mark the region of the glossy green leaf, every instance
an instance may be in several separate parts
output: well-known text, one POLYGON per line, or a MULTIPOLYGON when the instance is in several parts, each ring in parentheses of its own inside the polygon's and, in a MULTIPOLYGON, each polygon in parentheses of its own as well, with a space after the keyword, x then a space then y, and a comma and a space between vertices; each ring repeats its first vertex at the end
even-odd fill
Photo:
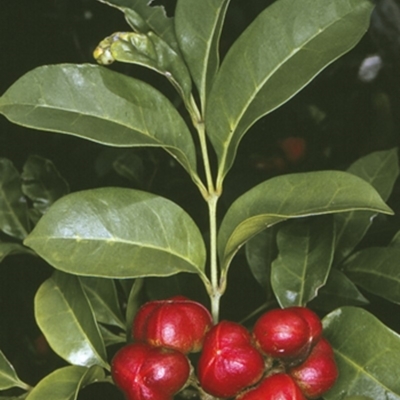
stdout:
POLYGON ((94 312, 97 321, 109 325, 113 325, 125 330, 125 326, 124 319, 121 312, 118 299, 116 286, 114 281, 110 279, 86 277, 81 277, 80 280, 94 312))
POLYGON ((315 215, 328 214, 356 210, 367 210, 391 214, 391 210, 382 200, 373 187, 363 180, 349 173, 337 171, 321 171, 307 173, 289 174, 273 178, 254 187, 236 200, 228 210, 222 222, 218 236, 219 255, 223 269, 227 268, 231 260, 240 247, 253 236, 264 229, 287 219, 315 215))
POLYGON ((35 253, 26 247, 18 243, 4 242, 0 242, 0 262, 6 257, 10 255, 22 254, 26 254, 35 255, 35 253))
POLYGON ((329 274, 333 259, 335 239, 335 233, 332 215, 290 221, 281 228, 277 235, 277 243, 279 251, 277 259, 272 263, 271 276, 272 288, 279 303, 282 308, 293 306, 303 306, 316 297, 320 288, 325 285, 329 274))
POLYGON ((373 4, 368 0, 332 0, 327 3, 313 0, 280 0, 275 2, 259 15, 233 45, 226 56, 217 75, 209 97, 205 118, 208 135, 219 158, 219 186, 233 163, 239 142, 248 129, 260 118, 286 102, 305 86, 323 69, 357 44, 368 28, 373 4))
POLYGON ((316 308, 325 311, 330 312, 335 309, 344 306, 364 306, 370 303, 362 294, 350 279, 340 271, 336 269, 331 269, 329 276, 326 283, 318 292, 318 296, 310 303, 311 308, 316 308))
POLYGON ((41 285, 35 296, 35 315, 36 321, 52 349, 61 357, 73 365, 86 366, 98 365, 108 368, 105 348, 91 307, 78 278, 72 275, 66 274, 56 270, 53 275, 41 285))
POLYGON ((229 4, 230 0, 212 0, 208 1, 190 0, 178 0, 175 12, 175 29, 178 42, 183 55, 190 70, 194 81, 198 90, 203 108, 205 108, 206 97, 219 67, 219 40, 227 8, 229 4))
POLYGON ((54 371, 39 382, 35 388, 28 395, 27 400, 77 400, 78 396, 79 390, 90 384, 105 378, 104 370, 101 367, 95 366, 88 368, 77 366, 68 366, 54 371))
POLYGON ((196 158, 193 140, 187 126, 178 112, 169 100, 150 85, 99 66, 63 64, 40 67, 29 72, 12 85, 0 99, 0 112, 12 122, 32 128, 69 134, 107 145, 119 147, 151 146, 162 147, 180 162, 193 177, 196 170, 196 158))
POLYGON ((122 188, 102 188, 70 194, 57 201, 43 217, 24 243, 33 249, 43 258, 57 269, 77 275, 116 278, 132 278, 146 276, 166 276, 185 271, 191 273, 204 274, 206 254, 204 242, 200 232, 190 216, 172 201, 146 192, 122 188))
POLYGON ((273 260, 277 257, 276 234, 276 230, 273 228, 265 230, 257 234, 246 243, 245 248, 246 259, 253 275, 258 282, 267 292, 269 295, 271 288, 270 282, 271 278, 271 267, 273 260))
POLYGON ((101 2, 117 8, 123 12, 128 23, 135 32, 146 33, 153 31, 161 37, 171 46, 176 50, 178 50, 174 27, 174 19, 167 17, 164 7, 151 5, 152 1, 146 0, 97 0, 101 2))
POLYGON ((140 65, 151 69, 165 76, 174 86, 183 98, 188 102, 191 94, 191 77, 187 68, 183 60, 179 54, 169 46, 166 42, 153 32, 149 31, 148 34, 132 32, 117 32, 103 40, 97 47, 93 54, 98 63, 108 65, 115 61, 140 65))
POLYGON ((360 251, 351 256, 343 265, 344 271, 354 283, 360 286, 369 292, 375 294, 395 303, 400 304, 400 271, 399 267, 400 251, 399 247, 372 247, 360 251))
POLYGON ((53 203, 59 198, 65 195, 69 192, 69 187, 67 182, 65 181, 51 161, 38 156, 30 156, 24 165, 22 175, 21 173, 22 185, 22 190, 25 195, 32 200, 34 208, 38 210, 43 215, 53 203))
POLYGON ((14 368, 1 351, 0 352, 0 390, 5 390, 14 387, 18 387, 24 389, 28 389, 28 385, 21 381, 15 372, 14 368))
POLYGON ((388 328, 372 315, 363 309, 352 307, 343 307, 332 312, 323 319, 324 335, 333 346, 339 370, 339 377, 332 390, 323 396, 328 400, 342 399, 345 395, 350 396, 355 395, 371 397, 375 399, 396 400, 400 399, 400 382, 399 378, 400 364, 400 336, 388 328))
POLYGON ((27 206, 26 200, 23 195, 21 188, 21 179, 19 174, 9 159, 0 158, 0 230, 9 235, 16 238, 21 239, 25 238, 29 231, 29 226, 27 206))
MULTIPOLYGON (((397 149, 391 149, 393 150, 375 152, 360 159, 353 163, 347 171, 363 179, 372 185, 380 195, 385 202, 391 193, 395 182, 399 174, 397 149)), ((370 212, 349 212, 335 215, 337 234, 335 261, 339 261, 348 256, 365 235, 372 223, 375 214, 370 212)))

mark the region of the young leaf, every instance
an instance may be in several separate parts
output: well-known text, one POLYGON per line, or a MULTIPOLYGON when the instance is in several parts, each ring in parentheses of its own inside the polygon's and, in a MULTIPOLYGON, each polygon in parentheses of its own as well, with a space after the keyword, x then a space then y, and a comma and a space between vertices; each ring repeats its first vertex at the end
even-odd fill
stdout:
POLYGON ((13 367, 2 352, 0 350, 0 390, 5 390, 14 387, 18 387, 26 390, 29 388, 28 385, 21 381, 17 375, 13 367))
POLYGON ((74 65, 65 64, 40 67, 29 72, 12 85, 0 99, 0 112, 12 122, 32 128, 69 134, 107 145, 119 147, 151 146, 162 147, 181 163, 193 178, 196 174, 196 158, 193 140, 187 126, 178 112, 168 99, 150 85, 99 66, 89 65, 74 65))
POLYGON ((94 312, 97 321, 109 325, 113 325, 125 330, 125 325, 118 301, 116 286, 113 280, 109 279, 86 277, 80 277, 80 280, 94 312))
POLYGON ((108 369, 104 344, 91 307, 78 278, 55 270, 51 278, 45 281, 38 290, 35 297, 35 315, 36 321, 52 349, 62 358, 74 365, 89 367, 93 365, 98 365, 108 369))
POLYGON ((354 254, 344 263, 343 267, 346 274, 353 282, 369 292, 375 294, 395 303, 400 304, 400 272, 399 268, 400 252, 400 247, 370 247, 354 254))
POLYGON ((42 400, 46 399, 63 400, 77 400, 79 391, 86 386, 97 381, 102 380, 105 378, 104 370, 98 366, 92 366, 91 368, 87 368, 78 366, 68 366, 54 371, 39 382, 35 388, 28 395, 27 400, 42 400))
POLYGON ((277 243, 279 251, 278 258, 272 263, 271 278, 272 288, 281 307, 304 306, 310 301, 317 296, 319 290, 327 281, 333 259, 335 238, 333 219, 331 215, 290 221, 279 230, 277 237, 277 243))
POLYGON ((33 206, 42 214, 44 214, 55 200, 65 195, 69 192, 69 188, 68 184, 59 173, 54 165, 51 161, 38 156, 30 156, 24 165, 22 175, 21 173, 22 185, 22 190, 25 195, 33 201, 33 206))
POLYGON ((266 289, 267 295, 270 293, 271 286, 270 282, 271 274, 271 267, 273 260, 277 257, 276 234, 276 230, 273 228, 260 232, 248 241, 245 246, 245 250, 246 258, 253 276, 264 289, 266 289))
POLYGON ((332 312, 323 319, 324 335, 332 345, 340 373, 337 381, 333 388, 323 396, 328 400, 334 400, 342 398, 344 394, 348 396, 357 395, 371 397, 375 399, 385 399, 396 400, 400 399, 400 382, 398 372, 400 368, 400 336, 388 328, 372 315, 365 310, 353 307, 343 307, 332 312))
POLYGON ((352 305, 353 306, 364 306, 370 303, 361 293, 350 279, 340 271, 336 269, 331 269, 327 282, 318 292, 318 296, 311 302, 311 308, 315 308, 329 312, 339 307, 352 305))
POLYGON ((173 85, 184 100, 189 104, 191 92, 191 77, 187 68, 181 56, 175 51, 163 40, 158 36, 152 32, 146 34, 142 33, 128 32, 118 32, 106 38, 98 45, 93 54, 99 64, 109 65, 111 62, 116 61, 140 65, 151 69, 165 76, 173 85))
POLYGON ((244 243, 256 234, 264 229, 287 219, 315 215, 328 214, 356 210, 367 210, 389 214, 393 214, 391 210, 382 200, 373 187, 361 179, 349 173, 338 171, 320 171, 316 172, 283 175, 266 181, 254 187, 236 200, 228 210, 222 222, 218 236, 219 256, 222 263, 222 268, 226 270, 235 254, 244 243))
POLYGON ((178 51, 178 47, 174 29, 174 19, 167 17, 164 7, 150 5, 154 0, 97 0, 101 2, 117 8, 123 12, 128 23, 135 32, 146 33, 153 31, 157 34, 173 48, 178 51))
POLYGON ((189 0, 178 0, 175 12, 175 29, 178 42, 183 55, 191 73, 200 95, 201 103, 204 109, 207 95, 219 67, 219 41, 224 19, 230 0, 213 0, 209 1, 189 0))
POLYGON ((199 230, 189 215, 175 203, 159 196, 137 190, 121 188, 102 188, 74 193, 63 197, 52 206, 48 213, 44 215, 25 242, 30 247, 57 269, 77 275, 113 278, 133 278, 145 276, 169 276, 182 271, 204 275, 205 259, 205 245, 199 230))
POLYGON ((233 45, 224 60, 214 82, 208 101, 205 118, 208 135, 218 156, 219 162, 218 186, 222 186, 222 180, 233 163, 239 142, 248 129, 260 118, 280 106, 291 98, 306 85, 324 68, 356 45, 367 29, 373 5, 369 0, 332 0, 327 3, 310 0, 280 0, 275 2, 259 15, 233 45))
MULTIPOLYGON (((363 179, 371 184, 385 201, 389 198, 396 180, 399 175, 399 171, 397 149, 391 149, 393 150, 375 152, 360 159, 353 163, 347 171, 363 179)), ((335 219, 337 230, 335 261, 340 261, 348 256, 365 235, 372 223, 375 214, 370 212, 349 212, 335 215, 335 219)))
POLYGON ((19 239, 23 239, 28 235, 29 227, 28 213, 26 200, 23 195, 21 188, 21 179, 19 174, 9 159, 0 158, 0 230, 11 236, 19 239))

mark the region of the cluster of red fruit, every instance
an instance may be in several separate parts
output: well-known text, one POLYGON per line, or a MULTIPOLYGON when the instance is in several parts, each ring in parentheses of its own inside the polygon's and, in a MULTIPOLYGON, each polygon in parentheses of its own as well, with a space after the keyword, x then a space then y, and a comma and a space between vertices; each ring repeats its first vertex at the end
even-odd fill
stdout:
POLYGON ((318 398, 333 386, 338 374, 332 348, 326 339, 322 338, 322 325, 317 315, 307 308, 299 307, 272 310, 262 315, 255 324, 252 334, 240 324, 228 321, 223 321, 213 326, 211 316, 208 310, 200 304, 180 296, 166 300, 148 302, 138 311, 133 324, 133 343, 129 344, 118 351, 112 360, 112 375, 117 386, 125 393, 128 400, 169 400, 187 385, 193 385, 196 380, 200 390, 219 398, 234 398, 241 400, 299 400, 318 398), (187 355, 188 353, 201 351, 195 374, 187 355))

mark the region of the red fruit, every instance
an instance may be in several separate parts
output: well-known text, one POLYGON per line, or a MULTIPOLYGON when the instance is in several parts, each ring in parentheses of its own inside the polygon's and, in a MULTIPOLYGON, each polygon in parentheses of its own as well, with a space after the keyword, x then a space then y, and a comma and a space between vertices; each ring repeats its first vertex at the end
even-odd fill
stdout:
POLYGON ((138 341, 144 341, 154 346, 171 348, 185 353, 196 352, 201 350, 205 334, 212 326, 212 318, 210 312, 201 304, 190 300, 182 296, 178 296, 165 300, 148 302, 141 307, 135 317, 133 324, 133 338, 138 341))
POLYGON ((262 356, 252 344, 251 336, 247 330, 242 326, 236 323, 227 321, 222 321, 211 329, 205 337, 203 348, 198 364, 198 378, 201 385, 204 390, 213 396, 226 398, 235 396, 243 389, 256 383, 261 379, 264 369, 264 361, 262 356))
POLYGON ((306 320, 309 326, 310 330, 310 339, 312 344, 315 344, 321 338, 323 329, 321 321, 317 314, 308 308, 304 307, 291 307, 287 309, 292 310, 298 314, 306 320))
POLYGON ((242 394, 235 399, 237 400, 306 400, 300 389, 289 375, 283 373, 279 373, 266 378, 256 387, 242 394))
POLYGON ((289 372, 306 396, 311 399, 314 399, 319 397, 329 390, 334 384, 338 376, 338 370, 336 365, 332 348, 328 341, 322 337, 314 347, 305 361, 297 367, 291 369, 289 372))
POLYGON ((304 356, 309 350, 311 346, 311 328, 308 322, 297 309, 289 308, 284 309, 275 309, 267 312, 260 317, 255 324, 253 332, 256 343, 262 350, 266 354, 276 358, 295 358, 304 356))
POLYGON ((111 367, 111 371, 115 384, 125 393, 127 400, 171 400, 174 394, 178 392, 184 385, 189 377, 190 367, 187 357, 183 354, 174 350, 153 347, 145 343, 133 343, 124 347, 117 352, 112 361, 111 367))

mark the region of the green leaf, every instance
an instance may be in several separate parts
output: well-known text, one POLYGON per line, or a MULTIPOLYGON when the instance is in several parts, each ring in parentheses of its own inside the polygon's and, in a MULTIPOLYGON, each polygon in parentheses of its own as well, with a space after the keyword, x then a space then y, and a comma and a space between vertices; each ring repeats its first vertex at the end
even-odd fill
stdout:
POLYGON ((318 296, 310 303, 311 308, 315 308, 329 312, 337 308, 344 306, 364 306, 369 304, 369 302, 362 294, 350 279, 340 271, 336 269, 331 269, 327 282, 318 292, 318 296))
POLYGON ((369 0, 332 0, 327 3, 310 0, 278 0, 260 14, 232 46, 225 58, 217 75, 209 97, 205 118, 208 135, 218 156, 219 162, 218 184, 222 187, 222 180, 233 163, 239 142, 248 129, 259 119, 286 102, 311 81, 321 70, 355 46, 367 30, 373 5, 369 0))
POLYGON ((204 241, 199 230, 189 215, 173 202, 159 196, 137 190, 120 188, 101 188, 71 194, 59 199, 42 218, 24 243, 33 249, 43 258, 57 269, 77 275, 116 278, 131 278, 147 276, 169 276, 183 271, 204 275, 205 261, 206 257, 204 241))
POLYGON ((193 140, 187 126, 178 112, 167 98, 150 85, 99 66, 63 64, 61 65, 43 66, 29 72, 12 85, 0 99, 0 112, 12 122, 32 128, 69 134, 107 145, 118 147, 152 146, 162 147, 181 163, 192 176, 196 175, 196 158, 193 140))
POLYGON ((227 269, 233 257, 241 246, 248 240, 260 231, 286 219, 356 210, 367 210, 389 214, 393 214, 391 210, 382 200, 373 187, 361 179, 349 173, 337 171, 321 171, 307 173, 289 174, 273 178, 254 187, 236 200, 228 210, 222 222, 218 236, 218 243, 219 255, 223 269, 227 269))
POLYGON ((14 387, 18 387, 26 390, 28 389, 28 385, 21 381, 17 375, 13 367, 2 352, 0 350, 0 390, 5 390, 14 387))
POLYGON ((69 366, 56 370, 41 380, 33 390, 28 395, 27 400, 42 400, 46 399, 63 400, 77 400, 78 396, 79 390, 92 383, 104 379, 105 377, 104 371, 101 367, 95 366, 88 368, 77 366, 69 366))
POLYGON ((175 29, 178 42, 186 62, 189 68, 200 95, 201 102, 204 110, 207 95, 219 67, 219 41, 224 19, 230 0, 212 0, 208 1, 188 0, 178 0, 175 12, 175 29))
POLYGON ((335 237, 334 225, 332 215, 290 221, 279 230, 277 237, 277 243, 279 251, 278 258, 272 263, 271 278, 272 288, 279 303, 282 308, 293 306, 304 306, 310 301, 317 296, 319 289, 326 283, 333 260, 335 237))
POLYGON ((26 199, 24 197, 21 188, 21 179, 19 174, 9 159, 0 158, 0 230, 11 236, 19 239, 23 239, 28 235, 29 229, 29 223, 26 199))
POLYGON ((344 271, 354 283, 371 293, 375 294, 395 303, 400 304, 400 271, 399 267, 400 251, 400 247, 372 247, 360 251, 351 256, 343 265, 344 271))
POLYGON ((151 5, 152 1, 146 0, 97 0, 101 2, 117 8, 123 12, 128 23, 135 32, 146 33, 153 31, 157 34, 173 48, 178 51, 174 27, 174 19, 167 17, 164 7, 151 5))
POLYGON ((344 307, 333 311, 323 319, 324 335, 333 346, 339 370, 339 377, 332 390, 323 395, 326 400, 342 399, 345 395, 350 396, 355 395, 371 397, 377 399, 400 400, 400 382, 399 378, 400 364, 400 336, 388 328, 372 315, 365 310, 353 307, 344 307))
POLYGON ((0 242, 0 262, 6 257, 10 255, 23 254, 35 255, 36 254, 26 247, 18 243, 4 242, 0 242))
POLYGON ((59 198, 65 195, 69 192, 69 187, 67 182, 62 177, 54 165, 51 161, 38 156, 30 156, 24 165, 22 175, 21 173, 22 183, 22 190, 25 195, 33 201, 33 206, 42 214, 46 213, 49 207, 59 198))
POLYGON ((36 321, 52 349, 61 357, 73 365, 86 366, 99 365, 108 369, 104 344, 91 307, 78 278, 55 270, 53 275, 41 285, 35 296, 35 315, 36 321))
POLYGON ((362 396, 356 396, 358 395, 354 396, 347 397, 343 400, 375 400, 371 398, 370 397, 362 396))
POLYGON ((272 228, 267 230, 263 230, 248 241, 245 246, 245 250, 246 258, 252 273, 255 278, 262 287, 266 290, 268 296, 271 291, 271 286, 270 282, 271 274, 271 267, 273 260, 277 257, 276 234, 276 230, 272 228))
MULTIPOLYGON (((353 163, 347 171, 365 180, 373 186, 385 201, 389 198, 396 180, 399 175, 399 171, 397 149, 391 149, 393 150, 375 152, 360 159, 353 163)), ((373 221, 374 213, 368 212, 352 212, 335 215, 335 219, 337 230, 337 236, 335 261, 339 261, 345 258, 350 254, 365 235, 373 221)))
POLYGON ((190 98, 192 85, 189 72, 181 56, 157 35, 150 31, 146 34, 142 33, 128 32, 117 32, 100 42, 93 54, 99 64, 109 65, 114 61, 122 62, 140 65, 151 69, 165 76, 174 86, 183 99, 188 103, 190 98))
POLYGON ((83 286, 83 288, 88 298, 95 315, 97 321, 104 324, 117 326, 124 330, 126 329, 123 317, 119 305, 116 286, 114 280, 109 279, 85 277, 81 277, 80 280, 83 286))

